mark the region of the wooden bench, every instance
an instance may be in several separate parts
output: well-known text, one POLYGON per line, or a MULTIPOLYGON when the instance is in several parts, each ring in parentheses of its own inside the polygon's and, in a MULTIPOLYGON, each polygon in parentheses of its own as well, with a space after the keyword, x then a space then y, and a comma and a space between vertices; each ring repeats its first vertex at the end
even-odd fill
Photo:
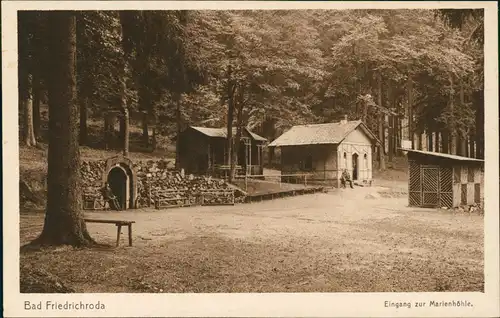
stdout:
POLYGON ((228 189, 221 189, 219 190, 208 190, 200 192, 200 205, 235 205, 234 190, 228 189), (221 201, 219 202, 213 202, 215 201, 210 202, 210 197, 212 200, 221 201))
POLYGON ((96 223, 115 224, 116 227, 117 225, 117 237, 116 246, 118 246, 120 241, 120 237, 121 231, 122 226, 128 226, 128 230, 129 246, 132 246, 132 224, 136 222, 134 221, 118 220, 114 220, 96 219, 84 218, 85 222, 90 223, 96 223))
POLYGON ((168 190, 159 190, 155 192, 154 199, 155 209, 165 208, 191 206, 192 204, 190 197, 186 195, 186 190, 178 190, 170 189, 168 190))

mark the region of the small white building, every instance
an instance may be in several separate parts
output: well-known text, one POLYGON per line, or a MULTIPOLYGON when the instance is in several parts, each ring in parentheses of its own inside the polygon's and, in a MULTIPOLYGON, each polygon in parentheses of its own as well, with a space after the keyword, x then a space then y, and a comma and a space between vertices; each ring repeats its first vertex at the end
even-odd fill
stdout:
POLYGON ((371 183, 373 177, 372 156, 374 146, 378 145, 379 141, 362 121, 349 121, 345 119, 336 123, 302 125, 294 126, 271 143, 268 147, 279 147, 281 151, 281 175, 305 173, 312 175, 307 180, 324 181, 329 181, 335 186, 339 186, 342 172, 345 168, 350 173, 352 180, 358 183, 371 183))

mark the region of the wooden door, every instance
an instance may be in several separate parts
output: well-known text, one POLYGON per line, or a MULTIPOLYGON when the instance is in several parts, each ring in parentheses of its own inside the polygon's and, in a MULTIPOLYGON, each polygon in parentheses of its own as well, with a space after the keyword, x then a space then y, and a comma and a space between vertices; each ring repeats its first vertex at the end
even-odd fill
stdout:
POLYGON ((422 206, 436 207, 439 203, 439 169, 436 167, 422 167, 422 206))

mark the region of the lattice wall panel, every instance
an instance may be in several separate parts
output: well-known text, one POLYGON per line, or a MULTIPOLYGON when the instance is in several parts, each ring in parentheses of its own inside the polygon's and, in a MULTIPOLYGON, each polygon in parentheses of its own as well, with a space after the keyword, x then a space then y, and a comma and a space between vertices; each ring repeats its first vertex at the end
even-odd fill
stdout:
POLYGON ((437 206, 439 202, 439 198, 438 193, 434 192, 435 193, 425 193, 424 191, 423 196, 423 205, 430 206, 437 206))
POLYGON ((409 192, 409 205, 412 206, 420 206, 421 204, 421 193, 419 192, 409 192))
POLYGON ((414 161, 410 161, 409 164, 409 192, 413 192, 413 191, 417 192, 421 191, 421 185, 420 170, 420 166, 416 163, 414 161))
POLYGON ((425 192, 432 192, 437 193, 438 191, 438 177, 439 173, 437 168, 424 168, 422 169, 423 173, 423 180, 422 184, 424 193, 425 192))
POLYGON ((440 191, 441 193, 446 192, 452 192, 452 179, 453 175, 452 170, 451 168, 442 168, 440 171, 440 191))
POLYGON ((452 208, 453 206, 453 197, 452 193, 440 193, 440 207, 445 207, 452 208))

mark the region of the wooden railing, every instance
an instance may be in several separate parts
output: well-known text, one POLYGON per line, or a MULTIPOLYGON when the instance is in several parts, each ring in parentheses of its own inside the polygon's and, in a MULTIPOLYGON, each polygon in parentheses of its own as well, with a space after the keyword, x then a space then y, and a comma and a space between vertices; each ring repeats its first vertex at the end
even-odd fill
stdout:
MULTIPOLYGON (((230 165, 220 165, 216 164, 218 165, 213 165, 212 169, 215 177, 223 178, 227 178, 228 177, 230 173, 231 167, 230 165)), ((236 175, 241 174, 242 168, 242 166, 238 165, 236 165, 236 175)))
POLYGON ((248 188, 248 179, 257 179, 271 181, 275 181, 279 184, 280 188, 282 183, 304 184, 304 186, 308 186, 308 179, 310 180, 313 174, 309 173, 303 173, 301 174, 290 174, 270 175, 266 175, 262 174, 258 175, 251 175, 235 176, 236 179, 243 179, 245 182, 245 192, 248 188))
POLYGON ((153 197, 154 203, 156 209, 164 208, 188 206, 192 205, 190 198, 187 194, 185 190, 167 189, 169 190, 160 190, 156 191, 153 197))
POLYGON ((155 192, 153 199, 156 209, 179 207, 184 207, 196 205, 234 205, 235 203, 234 189, 211 189, 204 190, 194 193, 190 193, 185 190, 167 189, 165 190, 159 190, 155 192))
POLYGON ((234 190, 230 189, 215 189, 213 190, 207 190, 201 191, 200 195, 200 199, 199 201, 201 205, 234 205, 235 201, 234 190))

